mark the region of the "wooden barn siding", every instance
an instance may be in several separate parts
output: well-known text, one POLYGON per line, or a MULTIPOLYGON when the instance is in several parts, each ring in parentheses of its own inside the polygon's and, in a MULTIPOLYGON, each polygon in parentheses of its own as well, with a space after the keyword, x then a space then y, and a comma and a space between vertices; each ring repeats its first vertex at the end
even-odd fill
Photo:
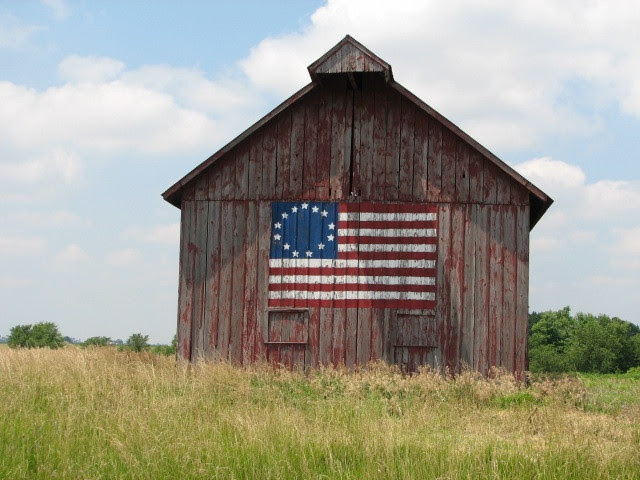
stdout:
MULTIPOLYGON (((436 319, 439 335, 439 349, 433 353, 433 363, 458 370, 461 361, 484 373, 492 365, 502 365, 512 370, 525 369, 528 287, 528 192, 411 102, 376 78, 363 76, 361 90, 355 91, 337 87, 316 89, 253 134, 193 182, 183 195, 178 328, 181 357, 193 359, 200 355, 245 363, 266 358, 268 353, 286 364, 300 359, 300 347, 284 346, 266 347, 266 301, 271 202, 296 198, 314 200, 431 202, 440 204, 436 319)), ((302 353, 306 366, 331 363, 351 366, 380 358, 392 361, 392 340, 389 335, 396 312, 384 309, 348 309, 310 308, 308 346, 302 353)))

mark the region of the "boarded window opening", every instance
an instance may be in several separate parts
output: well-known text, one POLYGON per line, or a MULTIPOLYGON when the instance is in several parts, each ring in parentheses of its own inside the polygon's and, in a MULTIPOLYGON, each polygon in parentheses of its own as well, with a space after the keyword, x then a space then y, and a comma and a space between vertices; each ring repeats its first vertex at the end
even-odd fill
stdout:
POLYGON ((267 339, 268 344, 308 344, 308 324, 309 314, 308 310, 272 310, 268 312, 267 339))
POLYGON ((437 368, 436 361, 436 355, 438 348, 436 333, 436 317, 432 314, 421 315, 397 313, 393 322, 391 334, 393 349, 393 362, 400 367, 402 371, 410 373, 415 372, 422 366, 428 365, 432 368, 437 368))

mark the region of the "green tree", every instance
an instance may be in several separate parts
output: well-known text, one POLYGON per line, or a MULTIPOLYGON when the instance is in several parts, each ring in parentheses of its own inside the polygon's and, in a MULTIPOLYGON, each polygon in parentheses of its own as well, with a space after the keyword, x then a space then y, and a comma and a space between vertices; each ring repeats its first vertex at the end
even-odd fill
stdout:
POLYGON ((126 347, 131 350, 138 352, 149 349, 148 341, 149 337, 148 335, 144 335, 140 333, 135 333, 128 338, 126 342, 126 347))
POLYGON ((98 346, 100 347, 109 345, 111 343, 111 339, 110 337, 102 336, 93 336, 95 337, 90 337, 85 340, 82 344, 82 345, 86 347, 89 346, 98 346))
POLYGON ((561 372, 570 370, 570 366, 567 358, 566 351, 569 340, 573 332, 574 325, 569 306, 560 310, 541 312, 532 327, 529 339, 529 358, 531 371, 561 372))
POLYGON ((51 322, 42 322, 31 325, 20 325, 16 326, 11 329, 8 344, 10 348, 38 348, 47 347, 53 349, 61 348, 65 342, 56 325, 51 322))

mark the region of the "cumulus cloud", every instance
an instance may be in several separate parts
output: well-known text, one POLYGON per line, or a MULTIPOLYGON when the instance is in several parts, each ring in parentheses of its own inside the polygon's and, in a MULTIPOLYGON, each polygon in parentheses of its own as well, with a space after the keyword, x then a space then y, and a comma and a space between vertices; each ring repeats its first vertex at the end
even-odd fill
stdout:
POLYGON ((310 24, 298 32, 262 40, 240 64, 251 83, 260 89, 290 94, 309 81, 305 68, 348 32, 392 64, 396 78, 435 108, 446 114, 489 148, 508 149, 530 146, 549 134, 591 132, 600 127, 600 122, 581 113, 566 98, 567 89, 576 79, 598 88, 603 101, 616 101, 622 110, 640 117, 640 58, 635 51, 640 12, 632 2, 618 2, 613 6, 599 2, 558 2, 551 0, 532 2, 515 2, 504 0, 471 3, 463 1, 437 2, 433 1, 393 2, 382 0, 330 0, 312 15, 310 24))
POLYGON ((7 14, 0 14, 0 48, 16 48, 26 43, 39 29, 41 28, 35 25, 28 25, 23 23, 15 16, 7 14))
POLYGON ((58 210, 49 212, 27 211, 22 211, 9 212, 8 219, 12 224, 26 226, 34 228, 55 228, 68 227, 80 224, 81 220, 79 216, 72 212, 62 210, 58 210))
POLYGON ((74 264, 78 264, 84 262, 89 259, 88 254, 77 244, 70 244, 57 253, 55 259, 58 264, 69 265, 74 264))
POLYGON ((80 83, 85 82, 97 83, 112 80, 118 76, 125 68, 125 64, 112 58, 91 56, 84 57, 76 55, 72 55, 62 60, 58 67, 59 72, 63 79, 72 82, 76 82, 80 83))
POLYGON ((7 256, 7 257, 28 255, 38 253, 44 249, 46 245, 46 242, 43 238, 30 236, 10 235, 0 235, 0 255, 7 256))
POLYGON ((111 265, 117 267, 121 267, 128 266, 136 262, 139 256, 139 252, 133 248, 124 248, 110 253, 107 257, 107 262, 111 265))

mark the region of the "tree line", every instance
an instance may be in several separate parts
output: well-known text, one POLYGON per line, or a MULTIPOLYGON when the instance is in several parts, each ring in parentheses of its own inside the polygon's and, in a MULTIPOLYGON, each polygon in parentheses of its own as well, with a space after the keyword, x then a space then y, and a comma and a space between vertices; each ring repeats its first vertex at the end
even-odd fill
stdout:
POLYGON ((626 372, 632 368, 640 366, 640 327, 632 323, 613 317, 581 313, 571 314, 570 306, 556 311, 534 312, 529 315, 529 369, 534 372, 573 372, 596 373, 615 373, 626 372))

